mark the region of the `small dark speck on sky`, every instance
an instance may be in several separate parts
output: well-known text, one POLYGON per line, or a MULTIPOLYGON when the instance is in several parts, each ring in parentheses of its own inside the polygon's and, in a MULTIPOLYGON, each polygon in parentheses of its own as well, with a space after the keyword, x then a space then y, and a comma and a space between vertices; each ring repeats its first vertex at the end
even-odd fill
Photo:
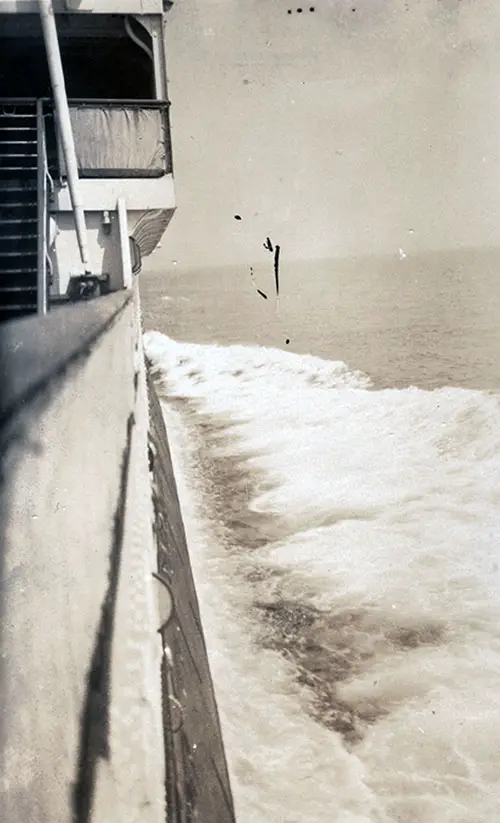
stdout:
POLYGON ((288 9, 288 14, 290 15, 292 14, 292 10, 290 9, 288 9))
POLYGON ((237 215, 234 215, 234 219, 239 221, 243 219, 242 218, 239 214, 235 214, 237 215))
POLYGON ((302 8, 297 8, 297 12, 300 13, 302 13, 303 9, 302 11, 302 8))
POLYGON ((286 344, 288 345, 290 343, 290 339, 288 337, 285 341, 286 344))

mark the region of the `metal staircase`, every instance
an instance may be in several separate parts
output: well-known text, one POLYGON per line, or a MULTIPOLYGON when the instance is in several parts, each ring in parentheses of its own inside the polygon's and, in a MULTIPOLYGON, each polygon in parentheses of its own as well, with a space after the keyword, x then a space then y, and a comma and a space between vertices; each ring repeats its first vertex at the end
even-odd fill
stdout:
POLYGON ((37 125, 37 102, 19 104, 6 102, 0 104, 0 321, 38 312, 40 299, 38 282, 39 228, 39 129, 37 125))

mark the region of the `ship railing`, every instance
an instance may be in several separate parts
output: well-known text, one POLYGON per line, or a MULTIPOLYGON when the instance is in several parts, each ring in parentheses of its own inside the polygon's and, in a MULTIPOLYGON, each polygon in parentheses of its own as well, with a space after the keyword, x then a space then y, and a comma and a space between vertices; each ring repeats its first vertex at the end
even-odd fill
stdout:
MULTIPOLYGON (((5 138, 10 147, 10 171, 13 179, 21 183, 18 206, 22 206, 25 198, 29 198, 30 184, 36 185, 37 224, 36 308, 38 314, 46 314, 48 307, 48 273, 50 269, 50 262, 48 256, 48 196, 52 181, 49 171, 47 151, 45 118, 43 101, 36 98, 0 97, 0 108, 3 115, 10 118, 12 124, 9 128, 13 136, 5 138)), ((10 222, 19 223, 20 240, 29 238, 29 230, 19 217, 12 217, 10 222)), ((20 246, 27 255, 30 249, 24 244, 20 246)), ((28 270, 21 268, 18 273, 23 276, 28 270)), ((18 284, 19 291, 30 287, 18 284)))
MULTIPOLYGON (((105 180, 110 178, 135 179, 161 178, 173 172, 168 100, 100 99, 69 99, 69 108, 76 153, 79 177, 105 180)), ((52 271, 49 249, 49 220, 50 200, 54 192, 54 179, 62 186, 66 177, 65 164, 57 128, 52 98, 0 98, 0 106, 15 113, 28 107, 36 114, 36 145, 37 165, 35 170, 37 189, 37 309, 40 314, 47 313, 49 302, 49 287, 52 271)), ((127 266, 133 271, 138 269, 131 263, 127 266)), ((125 213, 121 202, 121 211, 125 213)))
POLYGON ((48 309, 48 297, 49 283, 48 274, 50 263, 48 251, 48 205, 49 191, 53 186, 52 179, 49 172, 47 150, 45 120, 43 101, 37 100, 36 104, 37 126, 37 226, 38 230, 37 251, 37 314, 46 314, 48 309))
MULTIPOLYGON (((171 174, 173 170, 169 109, 171 104, 165 100, 137 99, 73 98, 68 100, 69 104, 80 178, 153 178, 171 174)), ((54 122, 53 103, 51 98, 2 98, 0 105, 12 107, 41 104, 45 122, 45 140, 47 149, 49 171, 53 177, 65 177, 65 165, 54 122)))

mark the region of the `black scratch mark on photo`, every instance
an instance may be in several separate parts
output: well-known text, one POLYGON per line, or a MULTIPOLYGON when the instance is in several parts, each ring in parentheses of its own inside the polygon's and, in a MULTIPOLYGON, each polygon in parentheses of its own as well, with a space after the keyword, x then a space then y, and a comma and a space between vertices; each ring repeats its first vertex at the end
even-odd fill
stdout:
POLYGON ((277 298, 279 298, 279 266, 280 250, 280 246, 276 244, 274 252, 274 272, 275 276, 276 294, 277 298))

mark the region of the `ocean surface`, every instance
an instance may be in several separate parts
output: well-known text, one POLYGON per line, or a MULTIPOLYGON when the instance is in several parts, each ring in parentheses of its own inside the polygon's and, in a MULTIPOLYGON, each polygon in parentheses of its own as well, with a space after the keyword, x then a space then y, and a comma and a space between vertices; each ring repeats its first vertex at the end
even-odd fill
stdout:
POLYGON ((400 250, 391 258, 281 265, 279 304, 275 296, 272 264, 230 269, 143 274, 141 285, 146 351, 155 365, 162 395, 218 700, 239 823, 499 823, 500 806, 500 252, 469 251, 411 256, 400 250))

